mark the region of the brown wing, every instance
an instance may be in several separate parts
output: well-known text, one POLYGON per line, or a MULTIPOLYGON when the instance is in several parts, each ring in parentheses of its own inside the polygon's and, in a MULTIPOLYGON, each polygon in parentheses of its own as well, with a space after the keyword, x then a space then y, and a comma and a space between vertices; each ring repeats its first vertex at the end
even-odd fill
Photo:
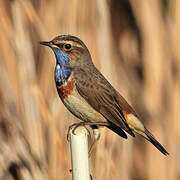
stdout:
POLYGON ((135 136, 134 134, 128 125, 125 118, 123 111, 133 111, 134 114, 134 112, 130 106, 127 103, 116 91, 104 77, 95 67, 93 68, 89 68, 88 66, 88 69, 77 69, 74 74, 75 79, 76 83, 76 87, 79 93, 94 109, 102 114, 110 123, 110 124, 114 124, 116 126, 121 128, 130 134, 130 135, 135 136))

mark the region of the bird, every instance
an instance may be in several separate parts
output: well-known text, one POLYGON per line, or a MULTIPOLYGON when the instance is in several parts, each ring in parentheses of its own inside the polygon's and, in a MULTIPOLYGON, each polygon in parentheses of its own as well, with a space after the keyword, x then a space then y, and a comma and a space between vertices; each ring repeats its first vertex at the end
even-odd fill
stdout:
POLYGON ((95 66, 92 60, 91 55, 86 45, 78 37, 70 35, 60 35, 49 41, 41 41, 40 44, 50 47, 55 54, 56 62, 54 73, 54 77, 56 85, 56 88, 60 98, 67 109, 76 117, 82 121, 76 125, 88 125, 94 128, 98 128, 102 126, 107 128, 111 130, 123 138, 127 139, 128 138, 127 134, 132 135, 130 136, 135 137, 135 133, 139 134, 154 145, 159 151, 165 155, 169 154, 166 150, 155 138, 147 129, 140 119, 136 112, 120 94, 109 82, 95 66))

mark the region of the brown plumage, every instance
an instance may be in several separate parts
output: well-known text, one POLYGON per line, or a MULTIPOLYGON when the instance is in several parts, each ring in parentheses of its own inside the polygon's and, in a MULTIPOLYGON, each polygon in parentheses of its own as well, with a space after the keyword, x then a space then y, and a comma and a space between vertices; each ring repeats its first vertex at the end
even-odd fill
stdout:
MULTIPOLYGON (((102 122, 105 126, 113 131, 117 134, 124 138, 127 138, 126 132, 135 138, 134 132, 138 133, 149 141, 158 149, 164 154, 167 155, 168 153, 165 149, 153 136, 145 127, 139 119, 136 113, 133 109, 121 95, 120 95, 97 69, 92 62, 90 54, 86 46, 81 40, 76 37, 68 35, 64 35, 56 37, 53 41, 47 42, 42 42, 43 46, 44 45, 50 46, 53 50, 53 48, 59 49, 64 55, 68 55, 69 59, 70 59, 63 68, 67 67, 72 70, 69 76, 68 76, 66 84, 68 84, 68 81, 73 78, 75 87, 73 92, 69 95, 65 95, 69 98, 63 97, 62 99, 61 94, 63 93, 61 89, 65 92, 68 92, 63 88, 67 87, 63 84, 59 87, 56 83, 58 92, 65 106, 77 117, 85 122, 91 122, 98 126, 102 122), (65 44, 70 44, 72 48, 66 49, 65 44)), ((64 60, 61 56, 57 63, 64 60)))
MULTIPOLYGON (((85 66, 83 69, 79 68, 78 67, 74 73, 74 74, 76 81, 76 87, 81 96, 97 111, 101 113, 110 123, 110 126, 106 126, 111 130, 125 138, 128 138, 122 132, 122 128, 124 130, 134 137, 135 136, 132 129, 133 127, 130 128, 128 124, 128 114, 132 114, 134 116, 138 118, 136 113, 133 109, 127 102, 111 85, 98 70, 94 67, 92 67, 88 66, 86 70, 85 66), (81 74, 80 78, 79 74, 81 74), (84 82, 89 82, 87 83, 84 82)), ((168 153, 164 148, 154 137, 148 130, 144 127, 145 130, 141 129, 141 127, 139 127, 139 131, 137 127, 134 131, 144 137, 149 141, 164 154, 167 155, 168 153)))

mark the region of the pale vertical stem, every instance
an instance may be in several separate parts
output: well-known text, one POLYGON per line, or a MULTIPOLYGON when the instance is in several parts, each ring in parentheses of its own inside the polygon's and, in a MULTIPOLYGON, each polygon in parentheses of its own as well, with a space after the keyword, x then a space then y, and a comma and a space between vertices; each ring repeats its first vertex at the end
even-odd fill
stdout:
POLYGON ((165 30, 166 28, 164 23, 162 14, 161 9, 161 5, 160 1, 153 0, 149 0, 145 1, 131 1, 132 6, 135 14, 136 14, 136 19, 141 31, 143 47, 142 55, 143 57, 143 64, 145 80, 145 100, 148 108, 152 113, 156 113, 162 110, 163 106, 162 105, 163 100, 162 97, 162 93, 164 73, 167 67, 168 72, 168 61, 169 53, 166 47, 166 41, 165 30), (157 103, 153 103, 155 98, 157 103), (154 98, 148 98, 152 96, 154 98))
POLYGON ((98 45, 98 49, 100 57, 101 63, 101 68, 103 72, 103 73, 110 82, 111 80, 111 83, 117 83, 113 80, 116 76, 116 74, 115 65, 113 65, 112 60, 113 59, 111 50, 112 50, 111 34, 110 25, 110 20, 109 9, 108 5, 106 1, 97 1, 97 7, 99 18, 98 25, 98 29, 97 33, 98 37, 97 41, 98 45), (114 77, 113 75, 114 73, 114 77), (104 63, 105 62, 107 63, 104 63))
MULTIPOLYGON (((166 126, 167 113, 168 111, 164 109, 165 105, 164 104, 165 100, 163 94, 165 94, 168 86, 171 87, 171 73, 170 69, 171 65, 170 52, 167 46, 169 40, 168 36, 166 24, 164 23, 164 19, 162 11, 162 2, 155 0, 148 0, 146 1, 131 1, 132 6, 135 14, 137 22, 141 32, 142 42, 143 47, 142 52, 143 63, 144 77, 144 98, 148 109, 153 118, 148 120, 149 124, 147 125, 148 127, 162 144, 165 144, 162 140, 166 132, 165 127, 163 130, 163 122, 166 126)), ((147 165, 145 170, 149 179, 168 179, 168 167, 165 162, 165 158, 151 148, 147 148, 147 155, 145 160, 147 165), (156 159, 156 166, 154 166, 154 159, 156 159), (155 167, 159 167, 158 169, 155 167)), ((149 142, 148 147, 152 146, 149 142)), ((168 96, 166 96, 168 103, 168 96)))
POLYGON ((90 180, 89 166, 88 155, 88 133, 86 129, 83 127, 81 126, 76 129, 74 135, 71 130, 70 133, 70 143, 71 153, 72 171, 72 179, 75 180, 90 180))
POLYGON ((179 12, 180 5, 180 1, 174 0, 170 1, 169 2, 169 21, 168 21, 170 36, 171 48, 171 52, 172 56, 171 61, 175 68, 173 69, 173 73, 176 72, 176 74, 173 78, 172 84, 171 88, 169 85, 169 90, 171 99, 169 100, 170 106, 169 104, 170 109, 168 127, 168 135, 169 133, 168 140, 168 146, 171 157, 168 161, 168 170, 169 174, 168 179, 178 179, 180 168, 179 164, 180 162, 179 158, 177 158, 177 156, 180 152, 180 146, 178 142, 179 142, 180 136, 180 121, 179 123, 180 115, 180 110, 179 112, 180 103, 179 99, 180 99, 180 54, 179 48, 180 39, 179 35, 180 31, 180 20, 179 22, 180 16, 180 10, 179 12))

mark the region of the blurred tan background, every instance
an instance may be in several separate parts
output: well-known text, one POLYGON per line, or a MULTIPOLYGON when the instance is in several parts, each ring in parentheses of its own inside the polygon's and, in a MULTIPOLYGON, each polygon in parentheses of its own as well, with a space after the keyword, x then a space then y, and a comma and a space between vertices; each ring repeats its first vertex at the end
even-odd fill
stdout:
POLYGON ((90 50, 94 62, 100 70, 121 93, 135 109, 148 128, 170 153, 168 157, 164 156, 149 143, 139 136, 135 138, 129 137, 128 140, 124 140, 105 128, 101 129, 101 137, 90 158, 91 173, 94 180, 180 180, 180 47, 180 1, 176 0, 94 0, 88 1, 78 0, 0 0, 0 179, 5 180, 47 180, 66 180, 71 179, 71 167, 69 143, 66 139, 68 126, 74 122, 79 122, 63 106, 57 94, 53 77, 55 62, 54 54, 50 50, 39 45, 39 40, 50 40, 57 35, 64 34, 71 34, 77 36, 83 40, 90 50))

